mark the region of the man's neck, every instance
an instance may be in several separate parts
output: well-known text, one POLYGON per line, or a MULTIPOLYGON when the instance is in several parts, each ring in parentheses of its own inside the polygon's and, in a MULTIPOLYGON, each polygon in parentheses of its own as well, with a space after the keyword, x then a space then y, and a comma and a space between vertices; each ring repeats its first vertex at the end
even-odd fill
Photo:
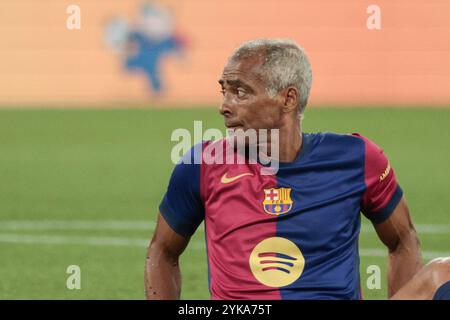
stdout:
POLYGON ((280 128, 279 135, 279 162, 293 162, 297 157, 301 149, 302 145, 302 138, 301 129, 299 125, 290 125, 292 126, 287 126, 280 128))

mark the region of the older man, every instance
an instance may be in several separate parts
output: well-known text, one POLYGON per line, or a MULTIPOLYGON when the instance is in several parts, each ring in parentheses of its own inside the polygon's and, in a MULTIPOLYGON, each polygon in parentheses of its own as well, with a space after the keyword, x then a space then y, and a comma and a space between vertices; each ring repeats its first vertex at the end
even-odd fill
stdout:
MULTIPOLYGON (((423 267, 418 241, 401 188, 396 180, 394 172, 382 150, 368 139, 358 134, 344 135, 329 133, 306 134, 301 132, 301 119, 306 107, 312 80, 311 68, 305 53, 295 42, 282 40, 254 40, 243 44, 232 54, 219 81, 223 95, 223 104, 219 107, 227 128, 246 131, 266 129, 279 132, 278 153, 278 169, 271 175, 261 174, 261 162, 229 163, 192 163, 192 158, 205 156, 204 149, 229 143, 225 140, 203 142, 192 150, 174 169, 167 192, 161 204, 157 227, 148 252, 146 271, 146 293, 148 299, 176 299, 180 297, 181 281, 178 260, 200 222, 205 221, 209 274, 209 288, 213 299, 361 299, 358 245, 361 212, 371 220, 380 239, 389 249, 389 266, 388 277, 389 297, 404 299, 431 299, 440 286, 440 295, 445 297, 450 277, 450 261, 441 258, 423 267)), ((237 158, 243 155, 233 149, 237 158)))

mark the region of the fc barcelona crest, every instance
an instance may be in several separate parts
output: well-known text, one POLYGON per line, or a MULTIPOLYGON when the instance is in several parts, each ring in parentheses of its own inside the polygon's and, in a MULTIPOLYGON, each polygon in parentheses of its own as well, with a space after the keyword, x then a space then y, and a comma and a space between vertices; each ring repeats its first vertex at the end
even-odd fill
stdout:
POLYGON ((272 188, 268 189, 264 189, 265 195, 263 203, 263 207, 265 212, 269 214, 276 215, 280 215, 288 212, 292 209, 293 202, 290 196, 291 188, 272 188))

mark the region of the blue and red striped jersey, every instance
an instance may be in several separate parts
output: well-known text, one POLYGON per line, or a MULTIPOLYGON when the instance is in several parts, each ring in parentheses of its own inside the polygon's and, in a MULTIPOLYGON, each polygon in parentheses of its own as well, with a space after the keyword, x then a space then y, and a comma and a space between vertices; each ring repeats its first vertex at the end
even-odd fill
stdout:
POLYGON ((358 244, 361 212, 374 223, 380 223, 386 220, 401 200, 402 192, 387 158, 382 149, 365 137, 358 134, 346 135, 330 133, 303 133, 302 147, 296 159, 289 163, 280 163, 278 172, 273 175, 261 175, 261 164, 191 164, 194 157, 201 155, 205 147, 226 143, 226 140, 202 142, 194 147, 175 168, 172 174, 167 191, 160 206, 160 211, 167 223, 180 235, 190 237, 203 220, 205 225, 209 281, 209 287, 212 299, 361 299, 358 244))

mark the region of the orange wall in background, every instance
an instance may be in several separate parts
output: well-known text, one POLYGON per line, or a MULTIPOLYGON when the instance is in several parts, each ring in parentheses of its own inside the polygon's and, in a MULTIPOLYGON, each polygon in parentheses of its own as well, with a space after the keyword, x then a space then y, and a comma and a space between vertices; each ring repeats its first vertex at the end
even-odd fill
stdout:
POLYGON ((148 83, 143 73, 131 73, 126 70, 120 56, 107 47, 104 41, 105 25, 110 18, 116 16, 125 18, 131 23, 137 19, 140 1, 121 0, 0 0, 0 106, 53 106, 96 105, 148 103, 170 103, 194 105, 217 104, 221 98, 217 82, 226 59, 234 47, 245 40, 262 37, 292 38, 305 48, 311 60, 314 78, 310 101, 313 104, 405 104, 450 105, 450 0, 407 1, 377 0, 368 1, 358 0, 335 1, 331 0, 226 0, 178 0, 153 2, 170 9, 174 16, 174 30, 188 42, 184 55, 171 54, 164 59, 160 65, 165 91, 156 97, 148 87, 148 83), (81 30, 66 29, 67 7, 70 3, 81 7, 81 30), (374 3, 381 8, 381 30, 367 30, 367 6, 374 3))

